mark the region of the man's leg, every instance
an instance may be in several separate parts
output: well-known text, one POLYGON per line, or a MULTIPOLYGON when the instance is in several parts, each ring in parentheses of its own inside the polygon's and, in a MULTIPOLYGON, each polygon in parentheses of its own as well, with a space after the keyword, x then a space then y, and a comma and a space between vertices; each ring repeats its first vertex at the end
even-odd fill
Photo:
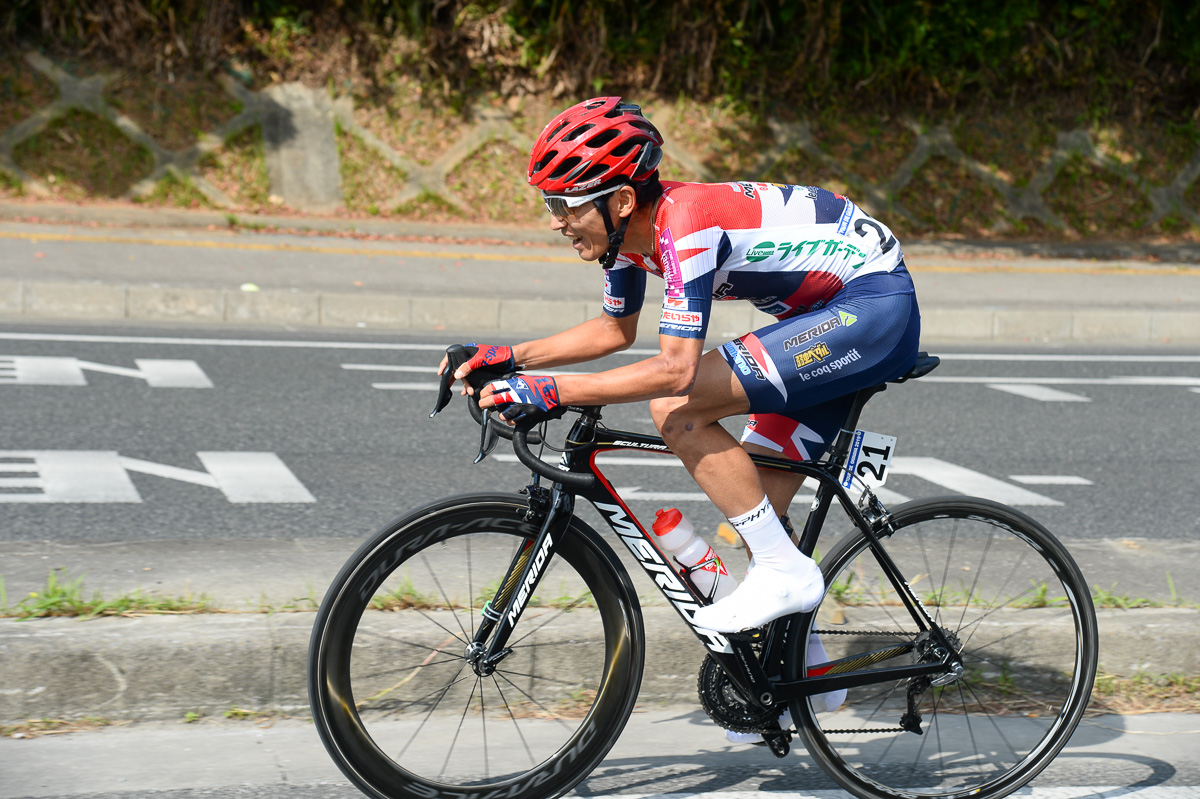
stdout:
POLYGON ((714 350, 703 356, 695 385, 687 396, 655 399, 649 404, 652 417, 664 439, 715 505, 733 524, 753 555, 756 567, 734 593, 720 602, 696 612, 696 622, 717 631, 728 632, 760 626, 783 615, 812 609, 824 591, 817 565, 797 550, 779 520, 766 493, 757 468, 737 441, 718 423, 721 418, 749 411, 749 401, 741 385, 719 351, 714 350))

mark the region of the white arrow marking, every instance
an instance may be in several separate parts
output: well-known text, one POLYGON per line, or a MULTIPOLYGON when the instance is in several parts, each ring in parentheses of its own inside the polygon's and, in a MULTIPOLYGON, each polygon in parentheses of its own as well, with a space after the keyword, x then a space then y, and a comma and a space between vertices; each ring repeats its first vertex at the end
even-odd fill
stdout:
POLYGON ((143 500, 128 476, 131 471, 220 490, 230 503, 313 503, 315 499, 276 454, 268 452, 200 452, 196 455, 207 471, 193 470, 122 456, 112 451, 0 451, 0 503, 139 503, 143 500))
POLYGON ((88 385, 83 370, 145 380, 151 388, 212 388, 213 384, 196 362, 190 360, 136 359, 137 369, 102 364, 68 357, 0 356, 0 384, 79 386, 88 385))
POLYGON ((1092 399, 1079 395, 1065 392, 1042 385, 1022 383, 1018 384, 1004 384, 988 383, 988 387, 1000 391, 1035 400, 1042 401, 1089 402, 1092 399))

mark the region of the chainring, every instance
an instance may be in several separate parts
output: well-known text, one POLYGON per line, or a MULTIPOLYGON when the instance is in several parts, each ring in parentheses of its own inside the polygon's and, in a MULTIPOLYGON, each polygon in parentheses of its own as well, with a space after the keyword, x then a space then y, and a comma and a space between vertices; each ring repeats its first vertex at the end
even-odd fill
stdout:
POLYGON ((776 721, 782 711, 778 707, 766 709, 749 704, 740 691, 732 682, 722 667, 710 656, 706 656, 699 671, 698 682, 698 691, 701 704, 710 718, 723 728, 737 732, 754 733, 779 732, 776 721))

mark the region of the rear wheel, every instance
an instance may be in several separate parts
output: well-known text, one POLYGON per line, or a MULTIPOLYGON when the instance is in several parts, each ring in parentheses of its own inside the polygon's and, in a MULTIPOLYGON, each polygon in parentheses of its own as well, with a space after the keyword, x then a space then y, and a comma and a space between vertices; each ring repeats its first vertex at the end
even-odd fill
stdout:
MULTIPOLYGON (((1064 746, 1087 707, 1097 664, 1098 631, 1090 594, 1076 564, 1064 547, 1036 521, 1011 508, 984 500, 950 497, 910 502, 893 510, 895 531, 883 545, 961 657, 964 672, 942 687, 930 684, 930 678, 914 678, 853 688, 836 710, 826 707, 826 696, 793 702, 800 737, 823 769, 844 788, 859 797, 999 797, 1014 791, 1035 777, 1064 746), (913 728, 911 709, 920 720, 913 728), (900 728, 907 713, 908 732, 900 728)), ((859 662, 828 666, 808 662, 807 671, 815 674, 937 661, 936 647, 913 621, 859 531, 839 542, 821 561, 828 592, 816 612, 808 616, 809 630, 819 633, 830 661, 859 656, 859 662)), ((793 678, 801 676, 802 648, 794 644, 790 660, 793 678)))
POLYGON ((614 745, 633 708, 640 683, 644 645, 640 608, 627 575, 609 546, 586 524, 573 518, 508 644, 512 651, 493 671, 473 668, 470 645, 485 604, 496 593, 513 557, 533 543, 539 526, 524 519, 527 506, 521 498, 503 495, 457 497, 413 512, 377 534, 350 559, 332 584, 316 618, 309 654, 309 689, 315 723, 329 752, 347 777, 370 797, 560 796, 585 777, 614 745))

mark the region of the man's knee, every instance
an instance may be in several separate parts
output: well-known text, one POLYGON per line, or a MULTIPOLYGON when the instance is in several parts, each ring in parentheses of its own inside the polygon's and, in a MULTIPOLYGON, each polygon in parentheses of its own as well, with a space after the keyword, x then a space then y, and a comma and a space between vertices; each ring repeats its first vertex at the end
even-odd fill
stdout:
POLYGON ((665 427, 670 428, 674 426, 672 422, 673 416, 678 416, 677 412, 686 404, 686 398, 674 397, 660 397, 649 401, 649 409, 653 422, 660 433, 666 433, 665 427))

